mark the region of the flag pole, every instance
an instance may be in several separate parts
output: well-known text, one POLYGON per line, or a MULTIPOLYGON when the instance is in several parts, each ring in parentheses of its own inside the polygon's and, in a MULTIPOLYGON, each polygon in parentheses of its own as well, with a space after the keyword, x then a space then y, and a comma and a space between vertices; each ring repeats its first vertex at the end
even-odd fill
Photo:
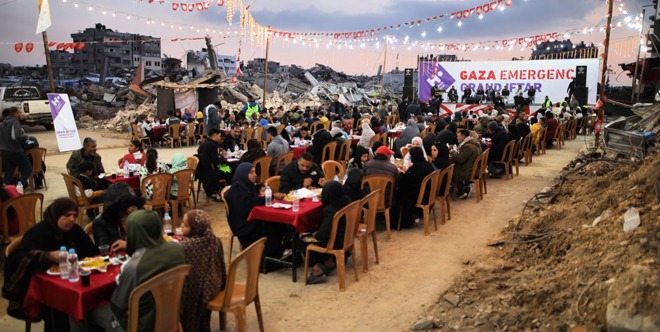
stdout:
MULTIPOLYGON (((608 12, 606 32, 605 42, 604 49, 604 57, 602 65, 600 99, 603 106, 597 110, 597 122, 602 125, 604 112, 606 95, 605 90, 606 85, 607 81, 608 71, 607 65, 609 53, 610 38, 612 17, 613 15, 613 0, 608 0, 608 12)), ((600 131, 596 131, 595 136, 595 147, 598 148, 600 144, 600 131)))
POLYGON ((53 74, 51 60, 50 54, 48 46, 48 39, 47 32, 43 30, 42 35, 44 45, 46 61, 48 74, 50 91, 51 93, 55 93, 55 87, 53 74))
MULTIPOLYGON (((51 93, 55 93, 55 86, 54 81, 51 61, 49 49, 47 31, 46 33, 47 26, 42 32, 42 37, 44 45, 44 52, 46 60, 50 91, 51 93)), ((41 11, 43 0, 37 0, 39 15, 41 19, 41 11)), ((50 22, 50 19, 48 15, 48 21, 50 22)), ((50 13, 47 14, 50 15, 50 13)))
POLYGON ((269 53, 270 31, 270 26, 268 26, 266 34, 266 51, 265 55, 264 74, 264 84, 263 97, 262 104, 263 110, 266 110, 266 103, 267 87, 268 71, 269 53))

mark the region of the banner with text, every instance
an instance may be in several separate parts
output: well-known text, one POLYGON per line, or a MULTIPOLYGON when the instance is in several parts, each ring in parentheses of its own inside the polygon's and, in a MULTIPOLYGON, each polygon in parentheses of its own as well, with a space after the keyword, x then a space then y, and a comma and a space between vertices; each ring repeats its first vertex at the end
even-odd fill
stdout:
POLYGON ((562 60, 504 61, 482 62, 419 62, 419 87, 418 94, 420 101, 426 102, 430 97, 431 89, 434 85, 441 90, 448 90, 453 86, 458 91, 459 101, 466 86, 470 87, 473 95, 481 88, 486 92, 490 86, 496 93, 507 87, 512 98, 519 86, 523 88, 524 94, 527 98, 527 90, 533 86, 536 91, 535 102, 539 103, 547 96, 554 102, 559 102, 568 96, 567 90, 570 82, 576 76, 576 66, 587 66, 586 86, 589 90, 588 97, 588 104, 595 104, 597 96, 596 90, 599 70, 599 59, 564 59, 562 60))
POLYGON ((60 153, 61 152, 76 150, 81 148, 81 144, 75 120, 69 99, 67 94, 56 94, 51 93, 47 94, 53 120, 55 132, 60 153))

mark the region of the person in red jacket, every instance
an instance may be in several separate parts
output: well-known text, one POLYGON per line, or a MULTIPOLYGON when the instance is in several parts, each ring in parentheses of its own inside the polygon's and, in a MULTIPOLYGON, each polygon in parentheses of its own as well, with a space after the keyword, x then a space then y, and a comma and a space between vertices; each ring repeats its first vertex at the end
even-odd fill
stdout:
POLYGON ((136 164, 145 165, 146 157, 142 148, 141 142, 137 140, 132 140, 129 145, 127 154, 118 160, 118 165, 120 168, 123 167, 124 162, 126 161, 130 164, 136 164))

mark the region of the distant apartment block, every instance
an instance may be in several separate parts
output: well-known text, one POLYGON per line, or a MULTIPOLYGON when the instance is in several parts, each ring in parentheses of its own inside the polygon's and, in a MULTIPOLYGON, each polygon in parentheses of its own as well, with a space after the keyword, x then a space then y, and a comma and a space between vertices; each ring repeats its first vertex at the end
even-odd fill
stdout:
POLYGON ((85 47, 81 50, 74 50, 71 60, 72 74, 83 75, 93 73, 100 74, 105 66, 107 75, 114 75, 120 71, 132 67, 136 67, 141 63, 145 70, 161 71, 161 47, 160 38, 129 33, 125 33, 114 31, 101 24, 96 24, 94 28, 88 28, 83 31, 71 34, 74 43, 85 42, 85 47))

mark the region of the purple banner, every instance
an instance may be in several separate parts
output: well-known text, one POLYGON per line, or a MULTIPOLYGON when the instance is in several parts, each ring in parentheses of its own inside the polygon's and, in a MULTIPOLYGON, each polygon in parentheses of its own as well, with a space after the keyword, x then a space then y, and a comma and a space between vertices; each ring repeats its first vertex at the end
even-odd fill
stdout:
POLYGON ((49 103, 53 120, 55 120, 59 114, 60 112, 66 104, 66 101, 58 94, 54 94, 50 93, 46 96, 48 96, 49 103))
POLYGON ((426 102, 430 99, 431 89, 434 85, 440 90, 449 90, 452 85, 456 82, 456 79, 449 74, 442 65, 437 62, 419 62, 419 88, 418 97, 421 102, 426 102))

